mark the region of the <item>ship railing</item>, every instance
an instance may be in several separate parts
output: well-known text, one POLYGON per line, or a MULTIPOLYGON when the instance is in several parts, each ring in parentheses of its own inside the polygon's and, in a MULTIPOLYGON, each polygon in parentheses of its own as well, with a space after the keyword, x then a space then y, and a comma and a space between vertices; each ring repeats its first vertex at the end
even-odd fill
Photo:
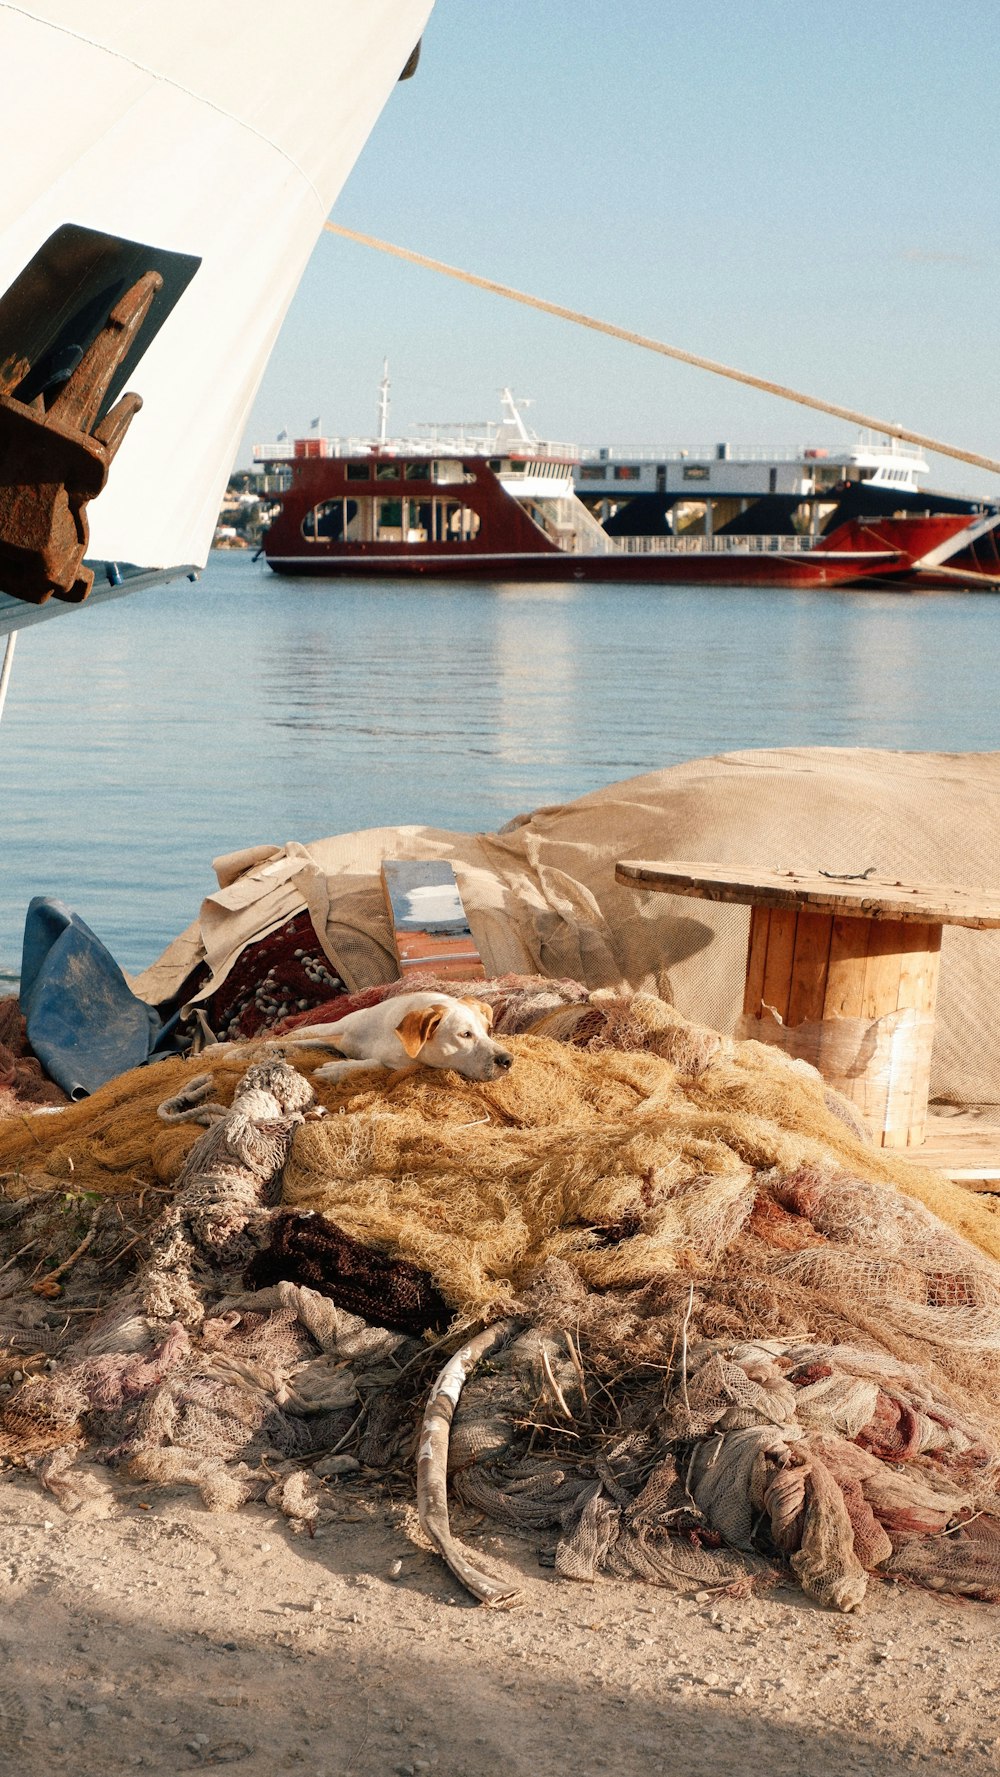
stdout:
POLYGON ((626 554, 669 554, 806 552, 817 546, 810 536, 794 534, 752 534, 709 537, 702 534, 694 536, 625 536, 614 538, 618 548, 626 554))
MULTIPOLYGON (((565 463, 568 472, 580 459, 580 447, 570 442, 505 440, 487 434, 427 427, 427 433, 415 438, 389 440, 384 443, 367 437, 318 437, 308 441, 319 447, 309 454, 326 458, 362 457, 374 452, 405 458, 501 456, 529 463, 537 461, 565 463)), ((253 459, 257 462, 306 460, 296 451, 296 440, 279 440, 270 444, 255 443, 252 448, 253 459)))
POLYGON ((851 446, 822 449, 806 445, 795 451, 778 451, 758 448, 748 450, 727 445, 725 455, 720 457, 718 445, 686 449, 657 449, 645 446, 634 449, 623 447, 586 447, 579 452, 580 460, 589 465, 606 462, 610 465, 631 463, 676 462, 708 463, 723 462, 737 463, 760 462, 772 464, 849 465, 859 452, 867 456, 876 455, 889 459, 918 461, 923 454, 919 448, 897 440, 874 442, 859 442, 851 446))

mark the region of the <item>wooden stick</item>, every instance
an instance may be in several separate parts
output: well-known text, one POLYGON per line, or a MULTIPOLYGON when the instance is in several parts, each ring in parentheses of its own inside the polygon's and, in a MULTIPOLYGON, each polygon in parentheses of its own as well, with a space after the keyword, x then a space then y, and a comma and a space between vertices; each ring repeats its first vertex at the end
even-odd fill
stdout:
POLYGON ((558 1408, 568 1420, 572 1421, 574 1416, 567 1403, 564 1395, 554 1374, 547 1351, 543 1343, 540 1347, 543 1367, 547 1381, 551 1388, 558 1408))
POLYGON ((470 285, 647 350, 874 431, 981 468, 1000 475, 1000 461, 946 443, 900 425, 745 372, 516 289, 374 237, 328 221, 323 226, 329 232, 470 285))
POLYGON ((694 1297, 694 1285, 693 1280, 689 1288, 689 1297, 682 1328, 681 1381, 684 1404, 690 1426, 691 1420, 691 1414, 687 1384, 687 1346, 688 1328, 692 1313, 694 1297))

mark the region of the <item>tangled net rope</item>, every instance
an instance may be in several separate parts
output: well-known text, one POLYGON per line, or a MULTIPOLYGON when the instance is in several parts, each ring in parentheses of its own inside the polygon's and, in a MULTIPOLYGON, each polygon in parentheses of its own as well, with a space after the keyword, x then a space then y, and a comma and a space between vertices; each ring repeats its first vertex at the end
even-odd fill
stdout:
POLYGON ((377 1470, 415 1462, 424 1525, 460 1578, 487 1603, 510 1602, 510 1585, 480 1571, 451 1535, 446 1489, 499 1523, 549 1536, 555 1570, 569 1579, 608 1573, 678 1587, 759 1585, 784 1570, 825 1605, 853 1609, 874 1572, 989 1599, 999 1598, 1000 1288, 996 1222, 985 1205, 872 1147, 812 1070, 758 1044, 725 1042, 655 1001, 547 997, 524 1036, 505 1036, 517 1061, 505 1078, 483 1084, 428 1070, 313 1086, 317 1052, 212 1053, 128 1074, 78 1107, 0 1122, 0 1246, 11 1250, 0 1278, 0 1453, 72 1502, 86 1451, 142 1480, 192 1484, 216 1510, 261 1497, 308 1525, 322 1508, 324 1464, 349 1460, 377 1470), (441 1340, 464 1347, 473 1354, 442 1374, 441 1340))

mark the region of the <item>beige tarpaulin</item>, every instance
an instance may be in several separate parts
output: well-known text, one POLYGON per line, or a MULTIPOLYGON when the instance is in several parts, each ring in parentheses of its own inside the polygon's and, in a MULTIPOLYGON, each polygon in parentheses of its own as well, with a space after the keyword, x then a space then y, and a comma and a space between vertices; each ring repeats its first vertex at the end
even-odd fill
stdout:
MULTIPOLYGON (((465 834, 418 826, 371 829, 302 845, 262 846, 215 861, 220 889, 205 901, 199 918, 134 985, 153 1003, 176 992, 197 962, 207 962, 212 974, 199 999, 221 982, 243 947, 307 906, 332 964, 354 991, 396 975, 378 875, 383 857, 452 860, 485 970, 575 977, 592 989, 630 987, 660 992, 690 1018, 730 1033, 741 1009, 748 909, 625 889, 613 881, 618 858, 639 857, 859 873, 974 889, 996 887, 1000 859, 1000 754, 930 754, 806 748, 731 753, 650 773, 518 819, 497 834, 465 834)), ((962 1102, 1000 1102, 1000 1057, 995 1012, 1000 982, 1000 933, 947 928, 944 937, 932 1093, 962 1102)))

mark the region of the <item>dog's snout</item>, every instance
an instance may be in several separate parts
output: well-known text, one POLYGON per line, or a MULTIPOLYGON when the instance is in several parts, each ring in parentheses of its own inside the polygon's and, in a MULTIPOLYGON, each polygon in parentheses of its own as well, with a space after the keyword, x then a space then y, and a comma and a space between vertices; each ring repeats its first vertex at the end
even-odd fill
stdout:
POLYGON ((496 1066, 503 1071, 509 1070, 513 1064, 513 1056, 507 1052, 499 1050, 493 1058, 496 1066))

